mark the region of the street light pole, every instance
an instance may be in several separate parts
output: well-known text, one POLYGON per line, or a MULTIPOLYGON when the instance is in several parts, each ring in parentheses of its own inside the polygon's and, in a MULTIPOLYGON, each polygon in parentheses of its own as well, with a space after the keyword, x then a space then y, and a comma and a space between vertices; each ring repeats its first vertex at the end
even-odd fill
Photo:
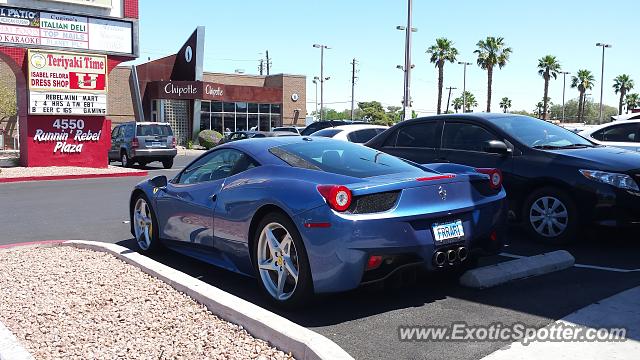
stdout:
POLYGON ((323 85, 325 80, 329 80, 324 78, 323 71, 323 57, 324 49, 331 49, 328 46, 320 44, 314 44, 313 47, 316 48, 320 48, 321 55, 320 74, 321 99, 320 102, 320 119, 322 122, 323 116, 323 111, 324 106, 323 97, 323 85))
POLYGON ((463 67, 463 91, 462 95, 463 101, 463 113, 467 112, 466 111, 466 69, 468 65, 472 65, 472 63, 468 62, 463 62, 461 61, 457 63, 464 66, 463 67))
POLYGON ((600 97, 599 118, 599 122, 602 123, 603 119, 603 91, 604 85, 603 87, 604 75, 604 64, 605 52, 605 48, 611 48, 612 46, 613 45, 602 43, 597 43, 596 46, 601 47, 602 47, 602 53, 601 74, 601 90, 600 97))
POLYGON ((449 87, 445 89, 448 89, 449 91, 448 96, 446 109, 445 113, 448 113, 449 109, 450 100, 452 91, 453 90, 458 88, 453 87, 449 87))
POLYGON ((565 100, 566 80, 566 75, 570 74, 570 72, 566 72, 564 71, 560 73, 564 74, 563 75, 563 86, 562 105, 562 118, 561 122, 564 123, 565 121, 565 100))

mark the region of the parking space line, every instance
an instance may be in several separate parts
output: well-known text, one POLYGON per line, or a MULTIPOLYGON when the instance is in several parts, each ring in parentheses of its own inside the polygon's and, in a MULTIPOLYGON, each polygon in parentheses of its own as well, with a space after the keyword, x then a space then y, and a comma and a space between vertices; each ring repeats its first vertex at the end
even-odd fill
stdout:
MULTIPOLYGON (((579 264, 577 263, 573 265, 573 267, 590 269, 608 271, 612 272, 627 273, 640 272, 640 269, 624 269, 611 267, 595 266, 597 265, 579 264)), ((527 256, 524 256, 507 253, 501 253, 498 255, 512 258, 523 258, 527 256)))

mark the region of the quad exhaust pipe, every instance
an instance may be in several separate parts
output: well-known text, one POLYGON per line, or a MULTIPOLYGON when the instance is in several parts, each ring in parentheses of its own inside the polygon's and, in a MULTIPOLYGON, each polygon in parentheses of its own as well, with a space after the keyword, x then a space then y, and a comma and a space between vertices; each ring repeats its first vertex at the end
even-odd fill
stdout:
POLYGON ((448 263, 449 265, 453 264, 458 261, 460 262, 465 261, 468 257, 468 251, 466 247, 461 246, 456 249, 450 249, 446 251, 436 251, 433 257, 433 264, 437 267, 441 267, 448 263))

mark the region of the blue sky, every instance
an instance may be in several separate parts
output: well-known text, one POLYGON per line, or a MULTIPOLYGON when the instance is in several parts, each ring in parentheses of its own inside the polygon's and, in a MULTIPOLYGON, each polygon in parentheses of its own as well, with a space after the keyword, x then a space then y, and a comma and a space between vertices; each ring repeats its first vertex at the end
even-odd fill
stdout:
MULTIPOLYGON (((314 1, 272 0, 183 0, 179 2, 164 0, 140 0, 140 36, 141 60, 158 58, 175 52, 198 25, 206 26, 205 57, 205 71, 226 72, 242 69, 251 74, 258 74, 258 60, 267 49, 273 61, 271 73, 293 73, 307 75, 307 111, 314 110, 314 88, 311 79, 319 74, 320 52, 311 45, 315 43, 323 43, 333 48, 325 51, 325 75, 332 78, 325 83, 325 104, 340 110, 350 107, 350 60, 355 57, 359 61, 355 101, 379 100, 385 105, 400 105, 403 86, 402 72, 395 67, 403 62, 403 33, 394 28, 406 23, 406 0, 318 0, 314 1)), ((499 98, 506 96, 513 100, 513 110, 523 109, 531 111, 543 95, 543 80, 537 73, 537 60, 548 53, 557 56, 565 70, 573 73, 582 68, 591 70, 598 81, 591 95, 599 101, 601 49, 595 46, 595 42, 607 42, 614 46, 606 52, 604 103, 617 107, 618 98, 612 90, 613 78, 620 73, 631 74, 640 92, 640 68, 637 64, 640 53, 640 41, 635 25, 640 8, 638 0, 594 1, 514 1, 486 0, 436 1, 414 0, 414 25, 419 31, 414 34, 412 55, 415 68, 412 74, 412 95, 415 109, 421 114, 435 113, 437 97, 437 70, 428 61, 425 51, 438 37, 447 37, 454 42, 460 53, 459 59, 474 63, 467 71, 467 89, 475 94, 480 106, 475 111, 481 111, 486 101, 486 73, 475 65, 475 43, 487 36, 502 36, 513 51, 510 62, 494 75, 492 111, 498 111, 499 98)), ((446 64, 444 85, 457 87, 452 97, 460 94, 462 86, 462 66, 455 64, 446 64)), ((555 104, 562 102, 562 77, 550 84, 550 97, 555 104)), ((567 99, 577 97, 577 91, 567 86, 567 99)))

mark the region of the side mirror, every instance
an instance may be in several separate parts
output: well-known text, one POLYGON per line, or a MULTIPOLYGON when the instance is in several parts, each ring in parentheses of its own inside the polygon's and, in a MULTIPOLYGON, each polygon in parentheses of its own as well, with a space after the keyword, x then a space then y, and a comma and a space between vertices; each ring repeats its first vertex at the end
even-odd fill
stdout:
POLYGON ((511 151, 507 146, 505 142, 498 140, 492 140, 487 142, 484 148, 484 151, 488 153, 498 154, 503 156, 508 155, 511 151))
POLYGON ((167 186, 168 181, 166 176, 162 175, 155 177, 148 181, 156 188, 163 188, 167 186))

